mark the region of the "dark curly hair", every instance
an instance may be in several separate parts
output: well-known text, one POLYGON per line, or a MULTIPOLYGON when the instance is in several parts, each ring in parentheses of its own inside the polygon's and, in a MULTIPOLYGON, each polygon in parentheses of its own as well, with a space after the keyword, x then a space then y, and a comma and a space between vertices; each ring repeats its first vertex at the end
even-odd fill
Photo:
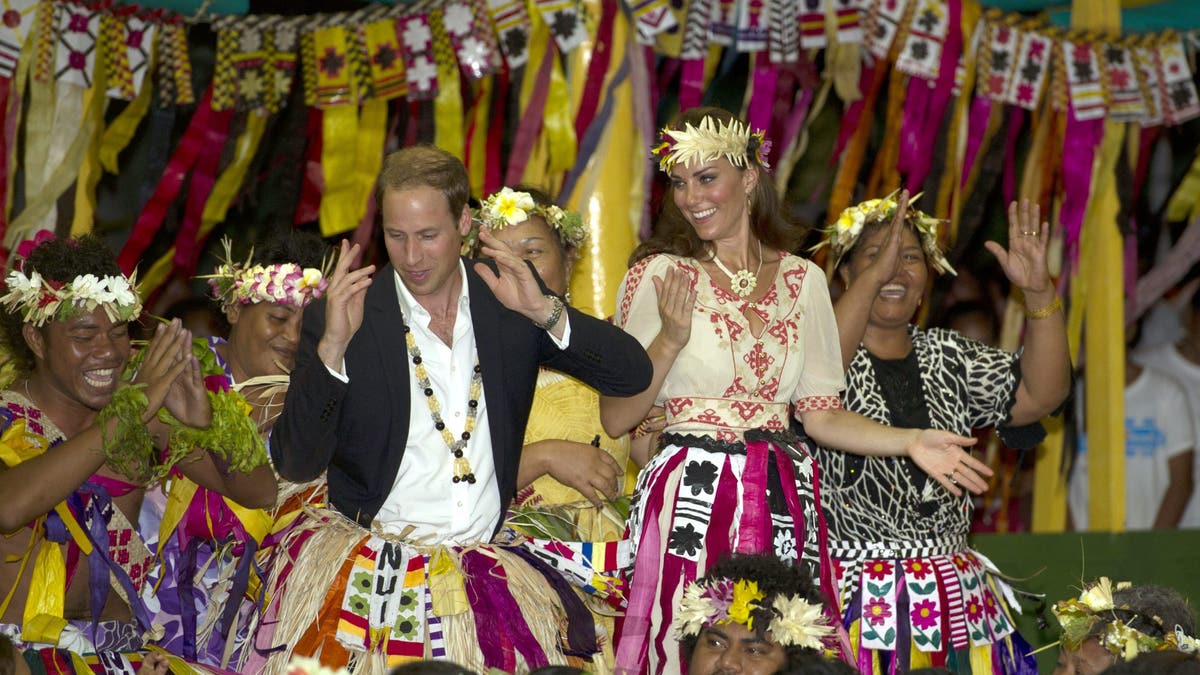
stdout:
MULTIPOLYGON (((84 235, 76 239, 56 238, 48 240, 37 246, 21 264, 21 269, 28 275, 35 271, 44 279, 68 283, 78 275, 92 274, 98 277, 122 275, 122 271, 116 261, 112 252, 101 238, 93 235, 84 235)), ((0 313, 0 335, 12 361, 20 374, 28 374, 34 368, 34 355, 23 337, 23 318, 21 310, 0 313)), ((7 286, 0 293, 7 293, 7 286)))
POLYGON ((1142 654, 1129 661, 1119 661, 1114 665, 1104 671, 1102 675, 1200 675, 1200 658, 1194 653, 1187 653, 1175 650, 1165 650, 1142 654))
POLYGON ((15 667, 18 659, 22 659, 21 651, 17 649, 12 641, 7 635, 0 633, 0 675, 12 675, 15 671, 15 667))
MULTIPOLYGON (((824 605, 824 598, 809 572, 804 567, 785 563, 772 554, 733 554, 718 561, 698 583, 704 584, 718 580, 743 580, 756 582, 759 590, 765 596, 759 603, 761 607, 753 613, 755 630, 760 639, 765 639, 765 633, 775 613, 769 607, 777 595, 799 597, 813 604, 824 605)), ((820 653, 814 650, 797 646, 784 647, 787 658, 784 669, 820 653)), ((685 656, 689 659, 695 648, 699 635, 684 636, 680 642, 685 656)))
MULTIPOLYGON (((1140 584, 1114 591, 1112 617, 1127 622, 1129 626, 1150 636, 1161 639, 1178 625, 1187 635, 1196 635, 1196 622, 1194 613, 1185 597, 1174 589, 1153 584, 1140 584)), ((1091 636, 1098 636, 1109 622, 1100 622, 1091 630, 1091 636)))
POLYGON ((275 230, 263 239, 254 249, 254 263, 264 265, 294 263, 305 268, 321 268, 328 248, 324 241, 314 233, 289 227, 282 227, 275 230))
MULTIPOLYGON (((783 252, 795 252, 802 243, 804 230, 786 219, 781 209, 780 198, 770 177, 754 156, 750 156, 747 163, 760 173, 751 195, 750 228, 755 237, 766 246, 783 252)), ((654 254, 664 253, 700 259, 707 258, 711 251, 711 245, 700 238, 669 195, 663 201, 654 235, 636 248, 631 257, 630 264, 654 254)), ((697 127, 704 118, 710 117, 719 122, 741 121, 729 111, 712 107, 696 107, 681 113, 670 127, 679 129, 687 123, 697 127)), ((747 171, 749 167, 737 170, 747 171)))

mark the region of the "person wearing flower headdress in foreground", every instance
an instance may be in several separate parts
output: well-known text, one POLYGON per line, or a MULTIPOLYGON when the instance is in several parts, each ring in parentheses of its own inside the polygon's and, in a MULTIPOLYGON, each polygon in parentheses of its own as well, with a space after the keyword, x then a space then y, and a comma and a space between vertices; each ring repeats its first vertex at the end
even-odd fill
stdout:
MULTIPOLYGON (((77 240, 48 238, 33 247, 6 279, 2 321, 4 345, 17 364, 20 377, 0 393, 0 495, 0 584, 4 593, 0 609, 0 630, 56 663, 54 667, 67 672, 91 672, 90 663, 103 662, 115 672, 130 672, 144 644, 161 636, 140 596, 152 558, 136 528, 145 485, 162 480, 175 465, 190 479, 250 507, 270 505, 275 500, 275 483, 268 469, 261 481, 252 462, 233 462, 234 448, 253 447, 253 426, 225 425, 230 408, 243 419, 241 396, 206 394, 199 363, 189 351, 190 335, 177 321, 158 325, 152 341, 132 359, 128 325, 141 311, 141 300, 101 239, 86 235, 77 240)), ((260 443, 258 457, 265 466, 266 454, 260 443)))
POLYGON ((595 624, 577 596, 561 577, 499 528, 515 490, 525 429, 541 365, 556 368, 609 395, 631 395, 650 383, 650 363, 640 345, 616 327, 570 308, 540 280, 534 268, 481 228, 483 262, 460 258, 463 240, 471 228, 468 173, 459 158, 433 146, 413 146, 386 156, 376 192, 388 262, 373 279, 374 265, 352 270, 359 249, 344 242, 326 296, 306 309, 296 366, 292 371, 284 409, 273 429, 271 453, 282 478, 308 481, 327 469, 329 508, 308 510, 279 545, 289 551, 290 571, 273 572, 268 587, 273 637, 257 641, 265 649, 279 648, 257 672, 278 673, 290 654, 319 656, 326 665, 347 665, 353 673, 381 673, 402 662, 427 656, 452 659, 475 671, 495 667, 510 673, 597 655, 595 624))
MULTIPOLYGON (((938 221, 911 206, 905 191, 894 199, 871 200, 847 209, 826 232, 836 271, 847 288, 835 307, 848 383, 841 400, 845 408, 893 426, 926 426, 964 434, 978 427, 997 426, 1002 440, 1011 447, 1032 448, 1042 436, 1039 420, 1059 407, 1069 391, 1070 367, 1063 314, 1045 264, 1050 226, 1040 221, 1038 206, 1025 201, 1009 205, 1009 249, 988 241, 1010 282, 1024 293, 1028 319, 1024 351, 1017 355, 986 346, 946 329, 921 329, 909 323, 919 307, 931 272, 953 272, 937 241, 938 221)), ((900 670, 932 665, 975 674, 1029 672, 1036 668, 1024 640, 1015 632, 1010 609, 1018 611, 1012 593, 990 562, 966 546, 973 506, 968 496, 942 489, 906 459, 864 458, 821 447, 817 458, 823 469, 823 496, 843 620, 850 633, 861 673, 873 673, 895 662, 900 670)), ((963 481, 958 471, 943 475, 952 485, 963 481)))
POLYGON ((1064 631, 1059 643, 1058 661, 1053 675, 1098 675, 1114 665, 1133 661, 1143 654, 1176 651, 1196 656, 1200 646, 1196 638, 1196 618, 1186 598, 1172 589, 1152 584, 1133 585, 1128 582, 1113 584, 1109 578, 1102 577, 1082 590, 1078 599, 1073 598, 1057 602, 1051 610, 1064 631))
POLYGON ((964 487, 979 492, 988 469, 961 449, 975 440, 945 431, 889 428, 843 409, 837 394, 844 386, 837 330, 824 274, 814 263, 790 253, 800 245, 801 230, 784 220, 766 162, 764 137, 723 109, 699 108, 686 111, 674 125, 664 129, 656 154, 672 185, 654 237, 637 249, 621 288, 616 321, 645 345, 654 365, 654 381, 645 393, 629 398, 601 397, 601 418, 609 433, 624 433, 644 420, 654 404, 666 408, 667 423, 660 450, 641 470, 628 530, 636 549, 629 590, 630 603, 617 644, 618 668, 627 673, 675 671, 679 656, 666 639, 680 587, 703 575, 714 559, 727 552, 772 551, 782 559, 806 565, 832 598, 819 502, 818 474, 808 441, 789 431, 789 420, 796 415, 806 434, 821 443, 864 454, 908 455, 932 476, 957 493, 947 476, 957 472, 964 487))
POLYGON ((822 660, 822 651, 835 631, 824 614, 822 593, 804 567, 786 563, 770 553, 757 554, 734 554, 716 562, 704 577, 685 585, 672 625, 673 637, 679 641, 686 658, 688 675, 712 675, 735 672, 751 675, 768 675, 779 672, 803 672, 803 663, 822 660))
MULTIPOLYGON (((262 546, 277 519, 275 510, 247 509, 175 472, 166 487, 148 492, 139 526, 147 542, 156 548, 159 564, 152 575, 153 589, 145 594, 147 603, 156 611, 154 622, 165 630, 159 646, 195 662, 227 669, 239 663, 255 602, 246 598, 248 589, 260 586, 255 560, 267 558, 262 546), (197 580, 195 570, 205 571, 197 580)), ((304 307, 321 295, 328 284, 321 273, 324 245, 318 236, 287 229, 253 250, 244 262, 233 260, 230 240, 224 240, 224 261, 206 278, 230 325, 229 338, 196 338, 192 349, 201 364, 206 384, 213 391, 236 391, 247 399, 250 424, 267 443, 276 416, 281 412, 288 374, 294 365, 304 307)), ((297 485, 281 480, 275 507, 303 492, 304 498, 283 511, 294 512, 304 500, 322 500, 323 480, 314 485, 297 485)), ((256 470, 271 476, 269 465, 256 470)))
MULTIPOLYGON (((625 494, 625 468, 629 455, 629 437, 611 438, 600 425, 598 392, 575 378, 543 367, 539 372, 517 476, 517 491, 506 524, 533 538, 531 549, 557 569, 593 602, 593 617, 603 631, 599 646, 611 663, 615 609, 623 607, 617 564, 607 567, 601 562, 617 558, 599 552, 621 550, 626 511, 616 500, 625 494)), ((568 287, 577 253, 587 234, 580 214, 558 208, 547 194, 535 188, 520 185, 504 188, 483 200, 468 240, 477 242, 478 228, 487 228, 495 239, 532 265, 551 292, 568 298, 568 287)))

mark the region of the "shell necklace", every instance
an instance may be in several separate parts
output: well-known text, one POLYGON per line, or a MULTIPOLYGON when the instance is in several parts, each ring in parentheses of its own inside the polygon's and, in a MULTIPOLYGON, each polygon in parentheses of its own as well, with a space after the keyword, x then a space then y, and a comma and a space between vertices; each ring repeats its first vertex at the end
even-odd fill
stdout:
POLYGON ((763 261, 761 240, 759 241, 758 250, 759 260, 757 270, 752 274, 748 268, 739 270, 735 273, 730 271, 720 260, 714 251, 712 259, 718 269, 730 279, 731 289, 740 298, 745 299, 753 293, 757 285, 758 276, 761 271, 763 261))

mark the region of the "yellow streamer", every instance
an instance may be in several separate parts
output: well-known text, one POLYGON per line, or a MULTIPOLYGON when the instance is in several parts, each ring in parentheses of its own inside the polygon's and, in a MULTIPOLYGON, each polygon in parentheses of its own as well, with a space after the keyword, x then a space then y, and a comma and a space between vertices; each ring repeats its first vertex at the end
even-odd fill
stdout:
POLYGON ((436 10, 428 15, 433 41, 433 50, 438 72, 438 92, 434 102, 435 118, 435 145, 460 159, 464 157, 463 109, 461 87, 458 66, 443 23, 441 10, 436 10))
POLYGON ((382 166, 387 130, 388 104, 382 100, 367 100, 362 107, 358 127, 355 171, 358 193, 356 200, 356 216, 355 225, 362 221, 366 214, 367 206, 382 166))
POLYGON ((354 229, 358 223, 356 202, 359 193, 355 179, 355 170, 358 128, 358 109, 354 106, 327 107, 323 112, 322 168, 325 181, 325 189, 320 204, 320 224, 323 237, 331 237, 354 229))
POLYGON ((1198 149, 1197 154, 1188 172, 1176 191, 1168 201, 1166 212, 1166 220, 1171 221, 1190 221, 1200 215, 1200 149, 1198 149))
POLYGON ((473 131, 470 150, 468 154, 469 162, 468 170, 471 184, 482 190, 486 180, 487 162, 487 141, 494 83, 494 76, 487 76, 474 83, 475 95, 475 103, 472 111, 473 131))
MULTIPOLYGON (((649 139, 645 139, 634 118, 633 84, 627 80, 615 89, 611 116, 598 146, 568 202, 569 207, 581 212, 589 228, 589 234, 576 263, 570 285, 574 306, 596 317, 611 316, 615 311, 617 291, 627 269, 627 259, 638 242, 638 229, 644 201, 643 186, 647 164, 645 160, 649 139)), ((631 26, 625 13, 619 13, 615 19, 608 79, 620 68, 632 43, 630 36, 631 26)))
POLYGON ((202 213, 201 224, 197 234, 198 238, 206 237, 219 222, 223 221, 234 198, 243 184, 247 170, 257 151, 266 127, 267 116, 260 111, 251 111, 246 117, 246 127, 236 142, 234 158, 216 181, 202 213))
POLYGON ((557 53, 557 46, 550 48, 549 56, 553 59, 550 77, 549 89, 544 116, 543 131, 550 152, 546 171, 555 174, 567 171, 574 165, 577 153, 577 141, 567 85, 557 53))
MULTIPOLYGON (((100 143, 99 158, 102 167, 109 173, 118 174, 118 156, 126 148, 149 109, 153 94, 153 87, 149 81, 144 81, 141 89, 133 100, 114 120, 104 132, 100 143)), ((147 72, 155 72, 157 60, 157 48, 150 57, 147 72)))
POLYGON ((100 118, 94 121, 93 132, 81 163, 76 184, 73 218, 69 236, 77 237, 91 232, 94 224, 94 214, 96 203, 95 191, 102 174, 102 169, 99 156, 100 140, 103 133, 103 116, 105 105, 92 105, 92 100, 97 97, 107 102, 106 93, 99 84, 88 89, 85 95, 85 107, 89 115, 96 115, 100 118))
MULTIPOLYGON (((1086 380, 1086 416, 1089 464, 1089 529, 1123 531, 1125 517, 1125 448, 1124 403, 1125 368, 1123 275, 1113 270, 1124 270, 1123 239, 1117 227, 1118 204, 1115 171, 1126 128, 1124 124, 1105 121, 1104 132, 1094 164, 1091 195, 1083 224, 1079 277, 1086 282, 1085 347, 1090 376, 1086 380)), ((1118 0, 1072 0, 1071 28, 1120 33, 1120 8, 1118 0)))

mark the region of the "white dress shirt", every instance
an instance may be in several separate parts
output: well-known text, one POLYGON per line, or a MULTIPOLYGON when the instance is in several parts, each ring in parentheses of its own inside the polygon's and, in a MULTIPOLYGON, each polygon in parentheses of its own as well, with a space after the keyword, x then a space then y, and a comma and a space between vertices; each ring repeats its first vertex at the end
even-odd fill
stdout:
MULTIPOLYGON (((502 514, 485 394, 480 390, 475 427, 463 451, 475 477, 475 483, 453 482, 453 457, 441 433, 436 428, 423 390, 417 381, 405 343, 394 346, 409 362, 411 403, 407 446, 393 486, 376 516, 376 521, 385 531, 396 534, 407 532, 410 540, 431 544, 467 545, 488 541, 502 514)), ((398 273, 394 274, 400 310, 414 337, 447 429, 455 440, 459 439, 467 421, 470 386, 477 355, 465 268, 460 260, 461 288, 451 345, 447 345, 430 330, 431 314, 409 293, 398 273)), ((564 349, 569 343, 569 322, 560 341, 550 334, 557 346, 564 349)), ((343 362, 342 373, 329 371, 344 381, 349 381, 343 362)))

